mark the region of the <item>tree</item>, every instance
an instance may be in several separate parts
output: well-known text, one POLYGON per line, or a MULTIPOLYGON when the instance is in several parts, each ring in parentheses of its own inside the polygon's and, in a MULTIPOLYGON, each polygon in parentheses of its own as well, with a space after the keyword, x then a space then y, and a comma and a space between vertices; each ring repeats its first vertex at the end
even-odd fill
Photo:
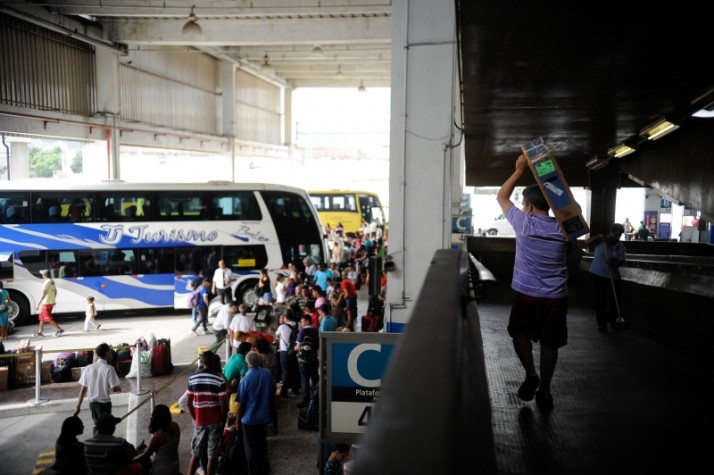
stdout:
POLYGON ((62 152, 61 148, 58 146, 47 150, 34 147, 30 148, 30 171, 33 172, 35 177, 52 177, 55 173, 61 169, 61 158, 62 152))
POLYGON ((83 157, 82 152, 80 149, 75 155, 72 160, 72 162, 70 166, 71 171, 76 174, 81 174, 83 170, 83 157))

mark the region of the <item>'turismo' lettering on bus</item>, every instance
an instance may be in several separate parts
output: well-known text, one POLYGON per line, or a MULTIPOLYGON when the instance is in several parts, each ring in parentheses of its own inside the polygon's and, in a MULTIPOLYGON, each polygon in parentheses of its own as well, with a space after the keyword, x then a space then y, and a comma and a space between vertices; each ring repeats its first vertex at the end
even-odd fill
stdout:
MULTIPOLYGON (((215 231, 206 232, 202 231, 177 229, 165 230, 161 230, 150 232, 147 229, 150 225, 131 225, 126 230, 126 235, 132 238, 130 242, 133 244, 139 244, 143 242, 158 243, 164 242, 167 243, 179 241, 188 242, 208 242, 215 241, 219 234, 215 231)), ((124 225, 103 225, 102 229, 106 231, 106 235, 98 237, 102 243, 109 245, 116 245, 120 243, 125 234, 124 225)))

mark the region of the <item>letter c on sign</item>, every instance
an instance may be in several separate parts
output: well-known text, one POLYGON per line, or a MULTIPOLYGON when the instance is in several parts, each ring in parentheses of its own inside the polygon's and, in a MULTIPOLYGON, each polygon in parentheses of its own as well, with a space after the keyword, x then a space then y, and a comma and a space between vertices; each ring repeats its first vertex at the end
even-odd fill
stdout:
POLYGON ((366 351, 374 351, 381 352, 381 344, 360 344, 351 351, 348 358, 347 365, 348 373, 351 379, 357 384, 364 387, 381 387, 381 379, 369 379, 363 378, 359 371, 357 366, 359 357, 366 351))

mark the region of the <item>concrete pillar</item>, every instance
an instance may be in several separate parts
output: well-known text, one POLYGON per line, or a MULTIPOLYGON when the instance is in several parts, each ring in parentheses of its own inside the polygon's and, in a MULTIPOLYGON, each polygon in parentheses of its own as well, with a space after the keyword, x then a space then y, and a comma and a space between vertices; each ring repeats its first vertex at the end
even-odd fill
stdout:
POLYGON ((283 101, 284 105, 283 109, 284 111, 282 123, 284 128, 283 139, 283 145, 289 146, 294 143, 293 126, 292 97, 292 88, 287 87, 283 88, 284 100, 283 101))
POLYGON ((219 108, 219 125, 220 129, 218 133, 223 136, 231 139, 227 154, 230 156, 231 170, 231 181, 236 181, 236 175, 235 139, 236 129, 235 117, 236 101, 236 67, 233 63, 226 61, 220 61, 220 80, 222 92, 220 97, 221 105, 219 108))
POLYGON ((387 331, 397 332, 402 331, 410 316, 412 308, 420 291, 431 260, 436 250, 450 247, 452 195, 456 194, 455 200, 460 199, 461 190, 452 189, 460 180, 453 175, 458 172, 461 151, 452 145, 459 142, 461 137, 453 125, 459 108, 457 81, 457 53, 454 3, 447 0, 396 0, 393 5, 390 164, 390 218, 388 236, 388 253, 396 268, 388 274, 386 322, 387 331))
MULTIPOLYGON (((30 178, 30 168, 29 145, 29 141, 25 139, 17 140, 17 138, 5 137, 5 144, 10 148, 10 154, 9 169, 2 175, 2 179, 6 179, 17 180, 30 178)), ((6 166, 6 153, 7 149, 4 146, 1 150, 3 156, 0 160, 0 168, 6 166)))
POLYGON ((106 124, 105 137, 107 144, 108 165, 107 178, 111 180, 121 179, 120 166, 120 136, 118 128, 118 120, 121 114, 120 103, 119 74, 119 57, 117 52, 104 48, 97 48, 95 54, 97 94, 97 113, 105 117, 106 124))

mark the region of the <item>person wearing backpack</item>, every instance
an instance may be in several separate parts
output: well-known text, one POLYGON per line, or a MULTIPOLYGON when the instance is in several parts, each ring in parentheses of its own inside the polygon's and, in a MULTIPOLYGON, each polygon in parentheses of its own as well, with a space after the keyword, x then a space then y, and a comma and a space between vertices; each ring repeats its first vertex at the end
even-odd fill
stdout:
POLYGON ((299 329, 297 324, 292 317, 292 311, 285 308, 279 317, 279 326, 277 330, 276 335, 279 341, 279 358, 281 370, 281 381, 282 385, 280 394, 281 398, 287 397, 289 388, 293 388, 293 394, 297 394, 299 390, 299 369, 295 349, 299 329))
POLYGON ((300 321, 300 330, 297 337, 295 347, 301 378, 302 402, 297 405, 298 409, 308 406, 312 387, 318 384, 318 360, 319 338, 318 329, 312 325, 312 317, 306 314, 301 316, 300 321))

